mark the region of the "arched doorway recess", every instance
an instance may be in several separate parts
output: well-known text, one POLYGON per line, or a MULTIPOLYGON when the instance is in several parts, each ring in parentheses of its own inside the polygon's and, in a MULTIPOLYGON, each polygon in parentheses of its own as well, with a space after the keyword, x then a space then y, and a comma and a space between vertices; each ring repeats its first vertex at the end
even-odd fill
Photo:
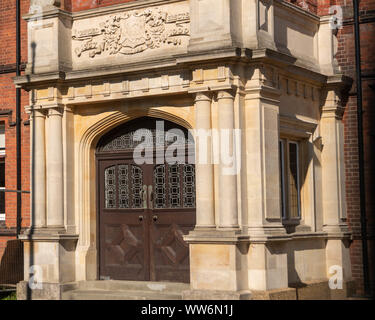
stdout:
POLYGON ((189 247, 182 237, 195 227, 195 167, 190 159, 194 159, 194 142, 188 130, 172 122, 155 118, 143 117, 128 122, 112 130, 100 139, 96 148, 98 193, 99 273, 101 279, 168 281, 189 282, 190 275, 189 264, 189 247), (177 156, 178 152, 180 156, 177 163, 170 162, 170 156, 177 156), (183 156, 181 161, 181 149, 183 156))

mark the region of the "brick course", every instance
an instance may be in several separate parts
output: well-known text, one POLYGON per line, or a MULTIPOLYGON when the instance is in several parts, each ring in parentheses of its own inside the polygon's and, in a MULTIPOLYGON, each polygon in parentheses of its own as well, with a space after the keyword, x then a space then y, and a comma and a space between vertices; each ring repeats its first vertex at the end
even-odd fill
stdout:
MULTIPOLYGON (((0 114, 0 121, 5 123, 6 154, 5 157, 5 185, 6 189, 16 190, 17 185, 16 158, 16 127, 11 124, 15 122, 16 104, 16 91, 12 78, 16 76, 15 72, 8 73, 15 70, 16 62, 16 1, 12 0, 2 0, 0 3, 0 37, 2 45, 0 47, 0 112, 10 110, 12 114, 0 114)), ((28 93, 21 90, 21 117, 22 121, 21 128, 22 150, 21 148, 22 160, 21 171, 22 181, 22 189, 27 191, 30 190, 30 151, 29 128, 26 121, 29 117, 24 111, 24 106, 28 104, 28 93)), ((8 241, 17 238, 11 234, 15 232, 17 216, 17 197, 16 193, 6 193, 5 209, 6 215, 6 221, 0 225, 0 270, 4 251, 5 251, 8 245, 8 241)), ((27 194, 22 194, 22 227, 27 227, 30 223, 30 196, 27 194)), ((27 29, 26 22, 21 20, 21 61, 27 61, 27 29)), ((29 1, 21 0, 21 15, 28 12, 29 5, 29 1)))

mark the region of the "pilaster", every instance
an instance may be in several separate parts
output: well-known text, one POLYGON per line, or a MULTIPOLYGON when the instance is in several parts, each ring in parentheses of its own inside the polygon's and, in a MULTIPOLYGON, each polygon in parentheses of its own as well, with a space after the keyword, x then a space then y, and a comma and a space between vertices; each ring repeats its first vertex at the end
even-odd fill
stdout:
POLYGON ((342 119, 344 111, 344 102, 343 104, 345 86, 347 87, 343 80, 338 77, 333 77, 328 79, 328 83, 322 92, 321 102, 322 106, 321 112, 320 131, 323 145, 321 153, 322 181, 323 230, 330 234, 343 235, 348 233, 346 210, 345 185, 344 152, 344 136, 342 119))
POLYGON ((64 196, 63 162, 63 148, 62 127, 63 107, 56 105, 58 106, 48 109, 48 129, 47 152, 47 224, 48 228, 64 229, 64 206, 63 202, 64 196))
POLYGON ((253 72, 252 77, 245 90, 246 91, 244 112, 245 120, 245 149, 247 150, 245 164, 247 196, 248 220, 248 227, 250 236, 255 240, 262 238, 272 237, 285 236, 285 231, 281 221, 280 175, 279 160, 279 98, 281 93, 277 88, 275 80, 276 78, 272 69, 268 69, 263 66, 255 66, 253 72))
POLYGON ((322 172, 322 196, 323 218, 323 230, 327 233, 328 237, 326 245, 326 257, 327 277, 332 277, 332 271, 342 273, 342 277, 340 280, 340 274, 335 274, 345 287, 352 277, 350 266, 349 240, 350 232, 347 223, 345 189, 344 146, 344 137, 342 117, 343 117, 346 94, 351 85, 351 81, 341 76, 328 77, 327 84, 322 92, 321 101, 322 108, 321 113, 320 129, 322 140, 321 162, 322 172))
POLYGON ((235 128, 234 105, 235 94, 233 90, 220 90, 217 95, 218 105, 218 116, 220 143, 219 180, 219 222, 218 227, 221 229, 238 229, 239 227, 237 196, 237 173, 236 148, 240 147, 236 145, 235 128), (231 163, 224 163, 227 162, 226 155, 230 156, 232 159, 231 163))
POLYGON ((214 196, 214 178, 212 152, 212 126, 211 113, 212 93, 208 91, 200 91, 195 94, 195 107, 196 137, 195 141, 196 153, 195 151, 196 161, 195 167, 196 173, 196 192, 197 196, 196 205, 196 229, 209 228, 216 228, 215 219, 214 196))
POLYGON ((32 166, 31 171, 34 178, 34 182, 32 186, 32 195, 31 199, 32 219, 31 228, 33 229, 46 228, 46 161, 45 138, 45 132, 46 112, 42 109, 35 108, 30 110, 32 123, 32 132, 31 130, 33 145, 31 157, 32 159, 32 166))

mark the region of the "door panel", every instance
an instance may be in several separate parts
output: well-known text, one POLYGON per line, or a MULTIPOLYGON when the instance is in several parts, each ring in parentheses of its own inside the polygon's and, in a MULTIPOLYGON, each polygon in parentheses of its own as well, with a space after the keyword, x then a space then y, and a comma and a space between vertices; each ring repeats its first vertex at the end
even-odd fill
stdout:
POLYGON ((133 280, 149 280, 148 255, 148 248, 146 236, 146 224, 139 221, 139 214, 130 212, 124 220, 123 214, 111 214, 104 220, 101 236, 104 240, 102 243, 102 248, 101 252, 102 262, 101 275, 112 279, 133 280))
POLYGON ((99 166, 100 178, 100 214, 99 218, 100 222, 100 264, 99 271, 101 277, 122 280, 149 280, 149 242, 147 210, 144 206, 143 184, 144 180, 144 168, 132 164, 130 160, 115 160, 111 161, 101 161, 99 166))
POLYGON ((153 188, 155 191, 152 215, 150 221, 151 227, 150 231, 151 275, 151 279, 158 281, 164 280, 184 282, 189 282, 190 277, 189 248, 188 244, 183 240, 183 236, 195 227, 195 173, 193 165, 183 164, 178 164, 172 165, 164 164, 153 166, 153 188))
POLYGON ((153 217, 151 219, 151 242, 150 246, 151 258, 151 279, 158 281, 165 280, 170 281, 189 282, 190 277, 189 264, 189 245, 183 240, 183 236, 193 229, 195 224, 195 216, 193 212, 180 212, 176 213, 172 211, 162 211, 158 212, 154 211, 153 217))

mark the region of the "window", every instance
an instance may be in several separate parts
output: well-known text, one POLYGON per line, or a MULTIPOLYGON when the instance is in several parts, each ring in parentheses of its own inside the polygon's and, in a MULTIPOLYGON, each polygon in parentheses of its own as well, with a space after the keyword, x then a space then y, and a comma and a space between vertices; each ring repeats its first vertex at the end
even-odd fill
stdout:
POLYGON ((300 176, 299 143, 295 141, 291 141, 287 139, 282 139, 279 144, 280 148, 280 169, 281 201, 282 218, 286 221, 295 221, 299 220, 301 216, 300 199, 301 188, 300 183, 300 176))
POLYGON ((5 127, 3 123, 0 123, 0 221, 4 221, 5 219, 5 167, 5 163, 4 159, 5 151, 5 127))

